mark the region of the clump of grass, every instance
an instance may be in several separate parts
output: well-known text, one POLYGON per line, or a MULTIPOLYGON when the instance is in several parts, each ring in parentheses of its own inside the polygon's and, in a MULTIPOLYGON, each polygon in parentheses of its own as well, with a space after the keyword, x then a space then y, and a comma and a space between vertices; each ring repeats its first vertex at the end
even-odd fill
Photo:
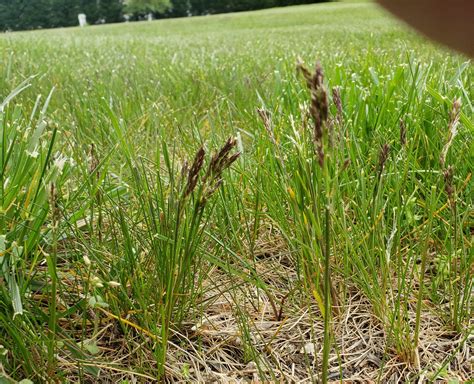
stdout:
POLYGON ((152 26, 110 25, 77 33, 77 29, 1 35, 0 44, 5 64, 0 70, 1 93, 35 73, 34 87, 11 94, 2 114, 8 139, 3 141, 5 211, 0 244, 9 273, 14 271, 24 314, 14 315, 10 285, 0 278, 0 376, 37 381, 151 381, 157 377, 169 381, 247 380, 258 375, 262 381, 308 381, 327 373, 328 380, 403 381, 471 378, 467 347, 472 305, 472 143, 471 62, 427 45, 368 4, 355 7, 334 3, 227 16, 225 26, 219 17, 158 22, 152 26), (13 159, 22 149, 24 132, 30 137, 39 120, 40 106, 35 94, 46 94, 56 85, 36 159, 26 157, 31 167, 17 189, 10 181, 23 171, 13 159), (237 136, 237 147, 245 151, 232 175, 208 171, 212 159, 198 152, 199 143, 218 143, 231 132, 237 136), (72 152, 75 161, 65 185, 60 177, 39 187, 36 170, 54 171, 65 159, 55 155, 45 164, 55 125, 62 128, 58 149, 72 152), (316 102, 294 75, 294 55, 313 58, 315 48, 324 66, 324 82, 307 71, 316 102), (259 104, 265 135, 253 110, 259 104), (205 319, 201 335, 189 330, 205 319), (33 222, 26 218, 26 210, 39 218, 33 222), (20 205, 36 194, 34 205, 20 205), (25 251, 25 243, 39 245, 25 251), (180 160, 191 159, 185 168, 180 160), (358 39, 347 39, 353 31, 358 39))
POLYGON ((196 300, 200 294, 202 280, 206 273, 207 266, 203 257, 206 245, 205 233, 212 210, 212 205, 206 210, 210 200, 222 183, 223 173, 236 161, 240 154, 235 152, 236 140, 231 138, 211 157, 206 166, 206 152, 204 148, 199 148, 190 164, 186 160, 177 172, 177 160, 164 141, 156 155, 155 162, 135 156, 130 152, 124 151, 133 177, 130 183, 130 192, 129 201, 133 204, 132 208, 122 201, 110 221, 115 223, 125 245, 123 261, 116 268, 124 273, 119 279, 122 286, 130 290, 119 307, 123 313, 132 310, 137 313, 136 317, 141 328, 145 329, 148 335, 154 335, 155 351, 159 376, 164 375, 168 339, 173 329, 178 330, 182 321, 190 315, 190 311, 196 308, 196 300), (160 173, 161 165, 166 169, 165 173, 160 173))
MULTIPOLYGON (((328 99, 323 82, 323 73, 321 65, 317 64, 314 74, 310 74, 303 64, 299 64, 298 67, 303 74, 307 82, 307 86, 311 93, 311 98, 310 113, 314 124, 313 128, 314 140, 319 165, 324 173, 318 182, 324 185, 321 189, 320 200, 323 193, 325 197, 324 218, 320 217, 317 221, 322 224, 324 221, 324 244, 321 238, 317 241, 325 245, 320 247, 320 253, 324 258, 323 286, 324 308, 323 314, 324 320, 323 357, 322 356, 321 379, 323 383, 327 383, 329 370, 329 357, 331 342, 330 327, 331 305, 331 297, 330 293, 333 288, 331 284, 331 234, 332 194, 332 190, 331 179, 334 177, 329 172, 331 164, 325 164, 325 151, 331 149, 330 136, 327 123, 328 117, 328 99)), ((326 161, 334 161, 334 157, 330 153, 326 161)), ((317 209, 317 203, 313 200, 311 204, 317 209)), ((314 274, 310 274, 306 279, 312 279, 314 274)), ((336 102, 340 102, 335 91, 336 98, 336 102)))
MULTIPOLYGON (((287 138, 290 145, 279 142, 268 112, 259 112, 276 155, 273 165, 271 160, 267 168, 278 175, 273 187, 289 191, 286 198, 291 213, 291 221, 283 222, 284 210, 267 200, 272 216, 280 225, 297 257, 297 266, 307 292, 311 292, 318 303, 325 322, 325 337, 322 355, 322 380, 326 380, 328 349, 326 340, 333 342, 328 335, 327 303, 332 302, 333 315, 339 303, 344 301, 344 287, 338 292, 331 278, 335 271, 359 286, 372 303, 374 312, 386 331, 388 353, 395 353, 408 364, 420 367, 419 345, 423 314, 428 308, 424 306, 427 280, 433 282, 437 280, 426 273, 439 233, 439 217, 441 197, 436 178, 426 177, 425 184, 412 190, 407 190, 418 172, 436 175, 440 173, 438 169, 420 171, 412 168, 417 163, 414 159, 421 156, 415 144, 418 137, 412 137, 404 118, 399 119, 398 143, 381 135, 377 137, 382 143, 367 145, 372 138, 368 135, 360 137, 346 128, 352 126, 353 116, 344 116, 341 88, 333 88, 334 119, 326 112, 327 96, 321 87, 322 71, 318 68, 313 73, 299 65, 311 92, 311 104, 303 109, 303 127, 308 127, 304 111, 308 108, 312 124, 310 130, 295 127, 293 115, 289 120, 292 125, 287 138), (367 150, 373 153, 368 159, 363 155, 367 150), (420 246, 415 250, 412 245, 413 240, 420 246), (416 208, 418 199, 423 210, 416 208), (358 164, 359 168, 350 167, 352 163, 358 164), (340 256, 328 260, 331 254, 340 256), (423 192, 418 195, 418 188, 423 192)), ((443 149, 441 158, 446 158, 447 148, 452 145, 460 119, 459 106, 455 104, 450 115, 448 140, 443 149)), ((449 269, 452 282, 464 281, 455 289, 448 288, 453 296, 470 285, 458 270, 449 269)), ((451 171, 445 170, 444 175, 449 207, 453 208, 455 196, 451 171)), ((469 259, 463 256, 455 262, 446 261, 452 268, 469 259)), ((452 249, 463 250, 457 244, 452 249)), ((454 312, 454 300, 450 300, 454 312)))
POLYGON ((56 303, 58 279, 56 273, 56 249, 57 239, 56 232, 58 217, 56 208, 51 226, 46 226, 50 204, 54 204, 56 185, 62 185, 67 160, 60 155, 55 156, 53 151, 57 130, 48 128, 46 112, 52 93, 48 97, 41 108, 41 98, 38 96, 32 114, 27 116, 20 106, 15 104, 15 97, 30 86, 30 78, 13 90, 0 106, 0 301, 2 308, 0 334, 5 352, 0 363, 8 371, 19 370, 31 377, 38 374, 43 375, 54 370, 55 356, 57 308, 56 303), (46 320, 40 304, 31 299, 32 293, 42 286, 44 293, 49 296, 49 309, 51 316, 46 320), (44 356, 48 364, 44 366, 38 366, 30 359, 32 351, 39 356, 44 356), (37 327, 48 327, 48 342, 44 342, 36 333, 37 327), (47 272, 43 275, 39 266, 44 259, 48 265, 47 272))
POLYGON ((453 166, 446 164, 448 152, 453 143, 454 139, 458 133, 458 125, 460 120, 461 108, 461 103, 460 99, 454 99, 450 113, 448 127, 448 137, 440 155, 440 163, 443 169, 442 173, 445 193, 447 198, 447 204, 450 209, 450 217, 449 222, 452 229, 449 236, 448 259, 448 283, 450 318, 450 322, 455 330, 460 332, 472 314, 471 301, 471 297, 473 282, 470 276, 471 265, 470 263, 471 257, 467 257, 463 254, 465 249, 463 245, 460 247, 459 243, 464 244, 464 236, 459 236, 460 220, 458 213, 458 199, 454 177, 455 171, 453 166))
MULTIPOLYGON (((322 67, 318 64, 312 74, 301 61, 297 67, 304 77, 311 96, 308 112, 312 123, 304 126, 304 130, 293 138, 294 152, 285 156, 291 156, 291 164, 284 164, 281 157, 277 158, 281 165, 277 168, 279 172, 278 179, 283 189, 287 191, 287 199, 295 226, 285 235, 297 252, 297 260, 304 290, 317 302, 324 320, 323 354, 321 365, 321 380, 327 383, 329 370, 329 356, 331 345, 331 317, 339 303, 336 290, 331 281, 333 249, 333 229, 334 204, 339 172, 347 167, 348 163, 341 164, 340 155, 336 151, 337 147, 334 143, 334 125, 329 122, 329 104, 322 67)), ((332 93, 337 110, 337 127, 343 126, 343 115, 341 98, 339 89, 335 88, 332 93)), ((279 149, 270 126, 267 113, 259 112, 273 145, 275 153, 279 153, 279 149)))

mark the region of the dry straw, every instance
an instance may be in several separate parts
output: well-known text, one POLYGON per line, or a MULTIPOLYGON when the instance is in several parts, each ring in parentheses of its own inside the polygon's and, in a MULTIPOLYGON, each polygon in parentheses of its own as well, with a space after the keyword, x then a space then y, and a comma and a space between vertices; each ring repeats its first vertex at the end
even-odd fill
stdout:
POLYGON ((452 106, 448 128, 448 139, 445 145, 442 150, 440 158, 440 162, 443 169, 445 166, 447 154, 458 132, 457 128, 459 123, 460 116, 461 110, 461 99, 455 99, 452 106))

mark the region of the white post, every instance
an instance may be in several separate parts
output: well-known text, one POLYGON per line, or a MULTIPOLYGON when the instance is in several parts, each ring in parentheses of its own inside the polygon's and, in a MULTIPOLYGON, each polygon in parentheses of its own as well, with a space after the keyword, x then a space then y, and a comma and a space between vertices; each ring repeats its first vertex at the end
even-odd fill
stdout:
POLYGON ((80 27, 83 27, 87 25, 86 16, 84 13, 80 13, 82 14, 78 14, 78 18, 80 27))
POLYGON ((153 14, 152 13, 148 13, 147 18, 148 21, 152 21, 153 19, 153 14))

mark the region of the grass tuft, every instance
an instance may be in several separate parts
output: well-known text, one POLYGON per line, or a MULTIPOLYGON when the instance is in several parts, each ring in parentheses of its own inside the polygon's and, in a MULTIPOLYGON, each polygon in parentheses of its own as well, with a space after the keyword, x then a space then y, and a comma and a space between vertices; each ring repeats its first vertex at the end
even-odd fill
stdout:
POLYGON ((472 63, 415 36, 369 2, 323 4, 174 20, 4 34, 0 38, 0 55, 6 64, 0 68, 0 363, 0 381, 70 382, 256 382, 355 381, 380 382, 467 381, 471 378, 473 262, 472 177, 472 63), (311 70, 302 63, 320 60, 311 70))

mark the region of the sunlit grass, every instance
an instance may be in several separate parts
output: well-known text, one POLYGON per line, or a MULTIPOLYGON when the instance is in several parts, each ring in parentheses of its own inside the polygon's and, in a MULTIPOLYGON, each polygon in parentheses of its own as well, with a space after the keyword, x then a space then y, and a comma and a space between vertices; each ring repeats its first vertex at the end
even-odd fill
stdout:
POLYGON ((380 360, 364 379, 386 381, 399 366, 405 380, 423 377, 465 380, 468 363, 459 356, 472 329, 472 171, 473 167, 472 66, 466 58, 445 51, 417 37, 370 3, 344 2, 183 19, 7 34, 1 35, 0 99, 9 101, 1 111, 2 153, 1 273, 0 366, 12 379, 108 380, 226 380, 238 370, 239 378, 281 381, 345 379, 343 367, 355 361, 340 336, 357 299, 370 308, 370 323, 384 330, 376 358, 380 360), (320 147, 315 137, 310 91, 295 66, 300 56, 311 70, 317 60, 321 65, 329 110, 320 147), (240 155, 225 172, 206 171, 229 136, 240 155), (439 356, 429 346, 445 336, 454 346, 439 356), (194 189, 186 193, 195 154, 200 164, 194 189), (219 323, 222 318, 235 322, 231 332, 219 323), (270 270, 266 260, 279 260, 270 270), (287 356, 300 353, 296 363, 287 356), (293 353, 281 352, 283 347, 293 348, 293 353))

